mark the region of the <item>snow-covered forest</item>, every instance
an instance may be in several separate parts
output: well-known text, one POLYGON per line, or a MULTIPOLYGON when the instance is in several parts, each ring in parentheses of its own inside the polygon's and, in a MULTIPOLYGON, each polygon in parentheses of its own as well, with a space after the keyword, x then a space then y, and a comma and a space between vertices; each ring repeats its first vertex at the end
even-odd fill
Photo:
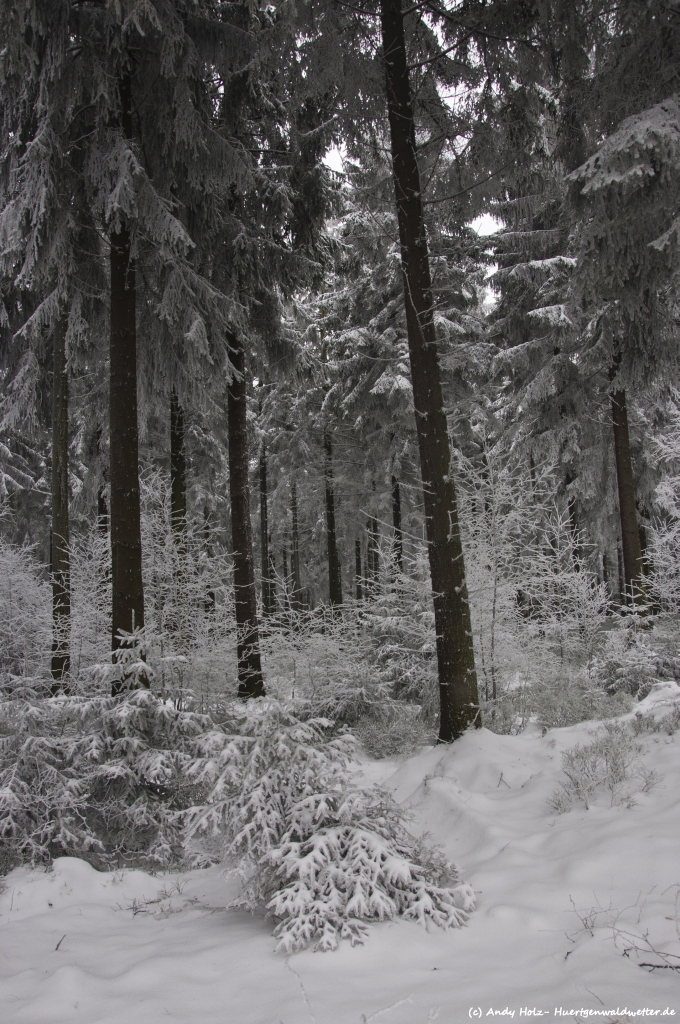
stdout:
POLYGON ((643 1010, 680 1014, 680 823, 680 305, 680 4, 666 0, 0 0, 0 1001, 10 1024, 186 1021, 244 1024, 408 1024, 527 1014, 627 1022, 643 1010))

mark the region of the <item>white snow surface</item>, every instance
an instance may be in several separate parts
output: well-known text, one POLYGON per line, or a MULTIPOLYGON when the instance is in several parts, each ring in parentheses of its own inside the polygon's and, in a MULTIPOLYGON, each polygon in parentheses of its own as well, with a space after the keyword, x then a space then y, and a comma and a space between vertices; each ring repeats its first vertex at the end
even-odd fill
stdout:
MULTIPOLYGON (((617 1021, 640 1018, 602 1011, 680 1010, 680 971, 640 967, 653 956, 630 947, 645 945, 645 933, 655 948, 679 954, 678 924, 680 880, 680 733, 643 735, 644 762, 664 778, 650 793, 637 795, 635 806, 610 805, 609 794, 600 793, 589 810, 578 807, 557 816, 547 804, 559 783, 562 750, 591 741, 594 722, 542 733, 533 725, 518 736, 500 736, 483 729, 467 734, 449 748, 430 748, 404 762, 369 762, 361 766, 367 781, 381 781, 446 850, 478 893, 478 907, 465 928, 444 932, 401 921, 373 925, 367 944, 326 953, 275 954, 270 921, 222 908, 236 893, 219 868, 156 877, 137 870, 101 874, 79 859, 60 858, 50 871, 15 868, 0 899, 0 1020, 5 1024, 155 1024, 168 1021, 225 1024, 430 1024, 482 1019, 564 1019, 555 1010, 573 1011, 569 1019, 617 1021), (601 1011, 593 1018, 572 1015, 579 1010, 601 1011), (519 1016, 521 1008, 546 1012, 519 1016)), ((666 709, 680 698, 676 683, 658 684, 637 710, 666 709)))

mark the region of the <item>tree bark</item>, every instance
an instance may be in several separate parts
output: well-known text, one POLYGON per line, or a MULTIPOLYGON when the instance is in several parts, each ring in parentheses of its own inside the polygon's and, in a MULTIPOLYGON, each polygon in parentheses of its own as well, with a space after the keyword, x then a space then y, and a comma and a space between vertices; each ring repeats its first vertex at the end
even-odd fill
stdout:
POLYGON ((392 506, 394 537, 393 542, 394 560, 400 574, 403 570, 403 541, 400 490, 399 482, 393 475, 392 480, 392 506))
POLYGON ((282 559, 283 589, 283 607, 286 612, 290 609, 289 591, 290 585, 290 580, 288 570, 288 557, 287 550, 284 539, 281 555, 282 559))
POLYGON ((369 516, 367 524, 368 539, 367 544, 367 572, 368 588, 370 592, 374 592, 376 588, 379 574, 379 529, 376 517, 369 516))
POLYGON ((171 396, 170 415, 170 459, 171 481, 171 522, 174 539, 178 551, 184 553, 186 542, 187 510, 186 489, 185 421, 184 411, 179 401, 177 394, 174 389, 171 396))
POLYGON ((68 382, 65 352, 65 341, 68 322, 68 310, 63 310, 59 316, 54 334, 53 363, 52 444, 52 511, 51 556, 53 626, 51 672, 53 680, 52 693, 68 692, 68 676, 70 669, 70 592, 68 475, 68 382))
POLYGON ((273 609, 272 592, 272 580, 270 562, 268 520, 268 501, 267 462, 265 445, 263 443, 260 450, 259 467, 260 527, 261 568, 261 589, 262 611, 263 617, 267 617, 272 614, 273 609))
MULTIPOLYGON (((611 393, 614 445, 620 516, 625 594, 626 602, 633 600, 638 606, 646 604, 646 595, 643 577, 643 563, 637 517, 633 471, 630 450, 629 431, 625 390, 619 389, 611 393)), ((610 367, 609 376, 611 383, 616 377, 620 362, 619 356, 610 367)))
POLYGON ((237 629, 238 695, 243 698, 259 697, 265 694, 261 665, 256 600, 256 590, 252 541, 252 527, 250 515, 249 464, 248 454, 245 355, 241 339, 234 333, 229 334, 230 358, 235 372, 228 387, 228 420, 230 493, 234 570, 235 612, 237 629))
MULTIPOLYGON (((118 231, 112 231, 110 239, 110 512, 112 567, 112 646, 114 653, 120 646, 119 631, 127 632, 144 627, 144 601, 142 575, 138 451, 136 356, 136 278, 129 226, 124 222, 118 231)), ((131 79, 126 75, 120 81, 121 108, 121 127, 126 138, 132 138, 131 79)), ((124 684, 117 680, 111 687, 114 695, 121 691, 124 684)))
MULTIPOLYGON (((210 515, 207 503, 204 507, 203 535, 206 555, 209 562, 212 560, 213 556, 212 546, 210 542, 210 515)), ((214 614, 216 605, 216 597, 214 589, 210 588, 206 592, 204 600, 204 612, 208 615, 214 614)))
POLYGON ((299 548, 298 513, 297 490, 296 481, 293 481, 291 492, 291 516, 292 520, 291 545, 292 602, 292 609, 296 612, 301 612, 303 608, 299 548))
POLYGON ((330 434, 327 429, 324 433, 325 465, 325 489, 327 532, 328 567, 329 583, 329 602, 333 606, 342 604, 342 591, 341 572, 337 545, 334 500, 332 456, 332 442, 330 434))
POLYGON ((401 0, 381 0, 381 21, 395 193, 399 230, 411 372, 423 487, 428 551, 433 592, 440 699, 440 742, 448 742, 461 735, 472 722, 479 724, 479 703, 470 617, 455 492, 451 471, 449 441, 443 403, 432 307, 430 268, 416 151, 415 130, 407 63, 401 0))
POLYGON ((357 601, 361 601, 363 598, 362 581, 362 567, 361 546, 361 542, 358 537, 355 541, 355 569, 356 597, 357 601))

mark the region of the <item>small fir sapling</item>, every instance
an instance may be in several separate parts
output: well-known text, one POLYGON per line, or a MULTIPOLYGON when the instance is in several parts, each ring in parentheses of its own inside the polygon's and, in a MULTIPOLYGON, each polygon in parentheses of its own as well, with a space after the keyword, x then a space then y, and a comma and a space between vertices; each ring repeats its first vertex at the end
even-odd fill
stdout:
POLYGON ((330 720, 303 717, 271 698, 233 707, 230 734, 212 736, 213 749, 196 770, 198 784, 211 786, 205 806, 187 812, 187 839, 198 861, 208 856, 227 857, 243 875, 245 889, 233 906, 254 910, 263 904, 278 921, 275 930, 279 949, 289 952, 314 942, 317 949, 335 949, 342 938, 361 943, 368 931, 365 922, 401 916, 446 927, 462 926, 474 906, 474 894, 469 886, 458 884, 457 871, 436 851, 429 850, 406 832, 403 812, 380 790, 353 787, 349 765, 356 743, 350 735, 329 736, 330 720))

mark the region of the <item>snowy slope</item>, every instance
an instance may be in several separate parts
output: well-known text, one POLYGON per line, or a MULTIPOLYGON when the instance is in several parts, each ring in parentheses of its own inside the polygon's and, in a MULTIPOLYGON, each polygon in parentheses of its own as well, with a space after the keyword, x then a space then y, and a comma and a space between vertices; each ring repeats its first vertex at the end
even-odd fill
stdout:
MULTIPOLYGON (((270 922, 221 909, 231 896, 217 868, 190 873, 177 879, 131 871, 103 875, 71 857, 58 860, 51 872, 16 869, 0 899, 0 1019, 6 1024, 29 1024, 199 1022, 203 1024, 353 1024, 379 1020, 385 1024, 469 1021, 471 1012, 520 1020, 520 1008, 535 1009, 555 1021, 555 1010, 670 1009, 680 1016, 680 973, 667 969, 650 971, 639 966, 633 946, 645 946, 644 933, 655 947, 679 954, 676 895, 680 890, 680 734, 643 736, 644 761, 664 778, 650 793, 637 795, 635 806, 612 805, 604 792, 590 806, 555 816, 546 805, 560 778, 561 751, 590 740, 593 722, 541 734, 537 729, 512 738, 480 729, 447 748, 429 749, 399 766, 379 761, 364 766, 367 779, 384 781, 402 803, 413 808, 418 824, 441 842, 478 893, 478 907, 466 929, 445 933, 400 921, 374 926, 366 946, 324 954, 307 951, 288 957, 274 954, 270 922)), ((641 708, 664 707, 680 697, 676 684, 659 684, 641 708)), ((599 1013, 595 1020, 626 1019, 599 1013)))

